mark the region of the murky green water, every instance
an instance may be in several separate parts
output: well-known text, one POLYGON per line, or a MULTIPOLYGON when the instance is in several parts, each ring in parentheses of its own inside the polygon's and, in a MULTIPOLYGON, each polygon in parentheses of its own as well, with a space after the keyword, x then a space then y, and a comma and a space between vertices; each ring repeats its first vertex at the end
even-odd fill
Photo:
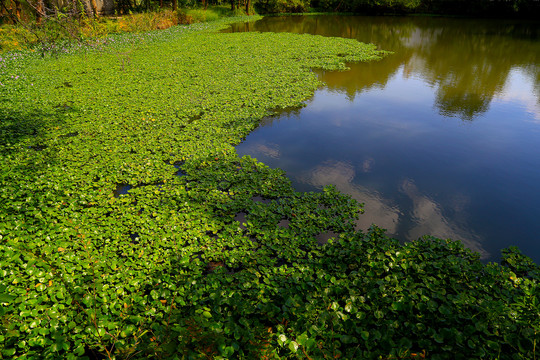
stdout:
POLYGON ((388 229, 389 234, 403 240, 415 239, 424 234, 461 240, 469 247, 479 252, 486 261, 499 259, 501 248, 516 244, 527 255, 540 263, 540 23, 507 21, 431 18, 314 16, 293 17, 269 17, 255 23, 236 25, 231 31, 283 31, 355 38, 360 41, 375 43, 382 49, 396 52, 378 63, 352 64, 349 72, 317 72, 326 85, 318 91, 305 108, 267 119, 236 149, 240 155, 248 154, 271 166, 283 168, 299 190, 316 190, 327 184, 334 184, 342 191, 365 203, 365 212, 357 226, 365 230, 372 222, 388 229))

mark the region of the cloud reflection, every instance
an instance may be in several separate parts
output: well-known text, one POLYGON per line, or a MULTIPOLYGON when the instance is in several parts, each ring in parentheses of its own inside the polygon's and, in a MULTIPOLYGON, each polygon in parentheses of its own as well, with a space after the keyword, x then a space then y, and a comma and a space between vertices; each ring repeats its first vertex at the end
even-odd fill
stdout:
POLYGON ((280 150, 280 146, 277 144, 265 141, 260 141, 262 142, 252 143, 244 149, 246 153, 252 154, 252 156, 259 157, 263 156, 272 158, 277 159, 281 156, 280 150))
MULTIPOLYGON (((366 230, 372 223, 386 229, 391 236, 403 237, 407 240, 413 240, 427 234, 444 239, 449 238, 462 241, 467 247, 479 253, 482 259, 487 259, 489 254, 482 246, 479 236, 460 226, 444 216, 439 204, 427 196, 421 193, 413 181, 409 179, 403 181, 400 185, 399 191, 406 195, 411 201, 412 208, 408 209, 401 209, 389 200, 382 197, 378 192, 360 185, 354 182, 357 171, 351 163, 343 161, 331 160, 322 163, 299 177, 298 181, 310 184, 318 188, 331 184, 335 185, 338 190, 351 196, 358 201, 364 204, 365 212, 357 222, 357 229, 366 230), (411 213, 412 219, 410 224, 405 224, 403 214, 405 210, 411 213)), ((463 210, 468 201, 463 195, 455 195, 454 210, 463 210)), ((359 172, 368 172, 376 160, 369 158, 364 161, 359 172)))
MULTIPOLYGON (((448 238, 456 240, 461 240, 468 248, 479 253, 482 259, 489 258, 489 253, 482 248, 479 237, 468 230, 464 229, 453 223, 443 215, 440 205, 427 196, 422 194, 412 180, 406 178, 401 185, 401 191, 411 199, 413 207, 411 211, 412 219, 414 224, 408 231, 406 237, 409 239, 416 239, 426 234, 429 234, 444 239, 448 238)), ((461 207, 463 203, 463 197, 458 197, 457 206, 461 207)))
POLYGON ((371 172, 373 166, 375 161, 374 160, 373 158, 368 158, 364 160, 362 166, 362 170, 364 173, 368 173, 371 172))
POLYGON ((353 166, 349 162, 331 160, 321 164, 300 178, 299 180, 310 184, 319 188, 331 184, 335 185, 338 190, 351 196, 358 201, 364 203, 365 212, 357 222, 357 228, 365 230, 374 223, 381 227, 386 229, 391 234, 396 234, 399 220, 400 212, 396 207, 390 205, 390 202, 380 197, 380 195, 373 191, 360 185, 353 183, 356 172, 353 166))

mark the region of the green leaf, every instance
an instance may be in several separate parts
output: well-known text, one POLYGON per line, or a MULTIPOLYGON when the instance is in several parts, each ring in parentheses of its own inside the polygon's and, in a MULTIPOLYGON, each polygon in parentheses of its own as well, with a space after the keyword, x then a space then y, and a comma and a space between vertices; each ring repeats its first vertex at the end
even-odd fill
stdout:
POLYGON ((305 332, 296 338, 296 341, 299 345, 304 346, 305 346, 309 338, 308 337, 307 332, 305 332))
POLYGON ((288 346, 289 348, 292 352, 296 353, 298 349, 298 343, 294 341, 291 341, 288 346))
POLYGON ((361 331, 361 334, 360 332, 362 338, 366 341, 368 340, 370 335, 369 332, 364 330, 365 331, 361 331))
POLYGON ((16 353, 16 349, 14 348, 8 348, 1 350, 1 354, 5 356, 14 356, 16 353))
POLYGON ((16 296, 3 293, 0 293, 0 303, 9 303, 17 298, 16 297, 16 296))

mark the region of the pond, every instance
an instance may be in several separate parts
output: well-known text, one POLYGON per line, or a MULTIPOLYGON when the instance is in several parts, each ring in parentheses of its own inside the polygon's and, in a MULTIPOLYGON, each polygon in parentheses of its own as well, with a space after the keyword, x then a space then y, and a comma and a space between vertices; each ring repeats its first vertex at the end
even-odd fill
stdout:
POLYGON ((470 248, 479 252, 483 261, 498 261, 501 248, 515 245, 540 264, 540 63, 540 27, 538 22, 409 17, 320 16, 295 16, 291 17, 267 17, 257 22, 235 25, 227 31, 282 31, 354 38, 396 52, 379 62, 350 65, 351 71, 327 72, 314 70, 325 84, 304 107, 267 118, 236 148, 239 155, 250 155, 272 167, 284 169, 298 191, 318 191, 326 184, 335 184, 337 188, 365 204, 365 212, 358 222, 358 229, 366 229, 373 223, 387 229, 389 235, 406 242, 426 234, 444 238, 460 239, 470 248))

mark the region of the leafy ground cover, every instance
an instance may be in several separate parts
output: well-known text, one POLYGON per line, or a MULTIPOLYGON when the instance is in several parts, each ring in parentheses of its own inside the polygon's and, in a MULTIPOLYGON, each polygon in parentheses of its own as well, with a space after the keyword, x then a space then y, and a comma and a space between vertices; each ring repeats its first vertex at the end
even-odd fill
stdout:
POLYGON ((271 169, 251 157, 239 158, 233 147, 275 109, 300 106, 320 84, 310 69, 344 70, 346 61, 373 61, 387 54, 354 40, 282 33, 216 33, 227 21, 172 28, 158 32, 109 37, 88 45, 59 48, 44 57, 32 52, 6 53, 0 62, 0 358, 174 358, 181 359, 232 358, 322 358, 535 359, 540 327, 539 268, 515 249, 506 250, 503 265, 480 263, 479 258, 457 242, 427 238, 404 245, 386 237, 375 225, 367 233, 355 232, 354 221, 362 212, 361 205, 329 186, 319 193, 296 193, 280 169, 271 169))

